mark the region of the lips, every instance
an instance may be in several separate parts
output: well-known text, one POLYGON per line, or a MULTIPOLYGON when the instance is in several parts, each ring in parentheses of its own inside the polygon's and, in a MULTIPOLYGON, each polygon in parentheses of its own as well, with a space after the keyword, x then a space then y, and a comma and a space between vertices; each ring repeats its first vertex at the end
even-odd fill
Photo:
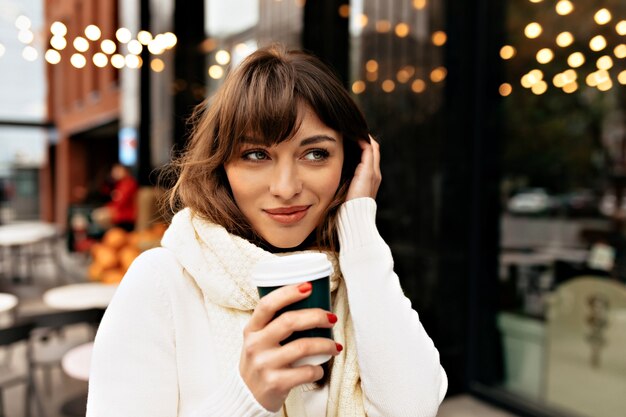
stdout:
POLYGON ((265 209, 264 212, 267 213, 270 218, 279 223, 286 224, 290 224, 295 223, 303 219, 306 215, 310 206, 293 206, 289 207, 284 207, 269 209, 265 209))

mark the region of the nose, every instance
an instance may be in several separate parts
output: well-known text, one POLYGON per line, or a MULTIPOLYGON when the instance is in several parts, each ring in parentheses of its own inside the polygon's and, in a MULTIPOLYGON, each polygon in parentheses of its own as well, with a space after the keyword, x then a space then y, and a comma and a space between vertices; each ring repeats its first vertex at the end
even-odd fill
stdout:
POLYGON ((302 183, 296 165, 291 161, 281 161, 276 164, 273 170, 270 186, 270 193, 275 196, 285 200, 289 200, 298 195, 302 190, 302 183))

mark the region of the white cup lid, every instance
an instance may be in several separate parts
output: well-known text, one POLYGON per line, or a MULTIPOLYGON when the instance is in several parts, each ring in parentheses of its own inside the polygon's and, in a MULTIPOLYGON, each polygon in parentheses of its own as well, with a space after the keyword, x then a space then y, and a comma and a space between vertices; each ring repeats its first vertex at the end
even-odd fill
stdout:
POLYGON ((263 260, 257 263, 252 271, 252 281, 255 286, 262 287, 270 287, 296 284, 321 278, 330 276, 333 271, 332 265, 325 254, 321 253, 306 253, 302 254, 288 255, 263 260))

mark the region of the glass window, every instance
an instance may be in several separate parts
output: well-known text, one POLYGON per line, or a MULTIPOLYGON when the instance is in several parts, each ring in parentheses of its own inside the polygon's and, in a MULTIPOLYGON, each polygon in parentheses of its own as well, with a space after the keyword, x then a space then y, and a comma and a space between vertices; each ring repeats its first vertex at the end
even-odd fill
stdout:
POLYGON ((580 416, 623 416, 626 405, 626 254, 626 7, 624 1, 586 2, 563 0, 549 2, 531 1, 508 2, 506 20, 506 39, 500 50, 507 77, 500 87, 502 136, 501 224, 498 327, 503 351, 503 389, 530 403, 580 416))

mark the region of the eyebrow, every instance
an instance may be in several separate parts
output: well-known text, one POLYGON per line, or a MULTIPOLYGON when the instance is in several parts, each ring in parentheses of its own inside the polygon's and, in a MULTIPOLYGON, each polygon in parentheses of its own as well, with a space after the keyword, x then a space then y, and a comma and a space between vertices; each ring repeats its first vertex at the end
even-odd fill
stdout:
MULTIPOLYGON (((316 135, 306 138, 301 141, 299 146, 305 146, 320 143, 326 141, 337 142, 335 138, 327 135, 316 135)), ((242 143, 257 145, 261 145, 265 143, 262 139, 250 136, 246 136, 242 138, 242 143)))

